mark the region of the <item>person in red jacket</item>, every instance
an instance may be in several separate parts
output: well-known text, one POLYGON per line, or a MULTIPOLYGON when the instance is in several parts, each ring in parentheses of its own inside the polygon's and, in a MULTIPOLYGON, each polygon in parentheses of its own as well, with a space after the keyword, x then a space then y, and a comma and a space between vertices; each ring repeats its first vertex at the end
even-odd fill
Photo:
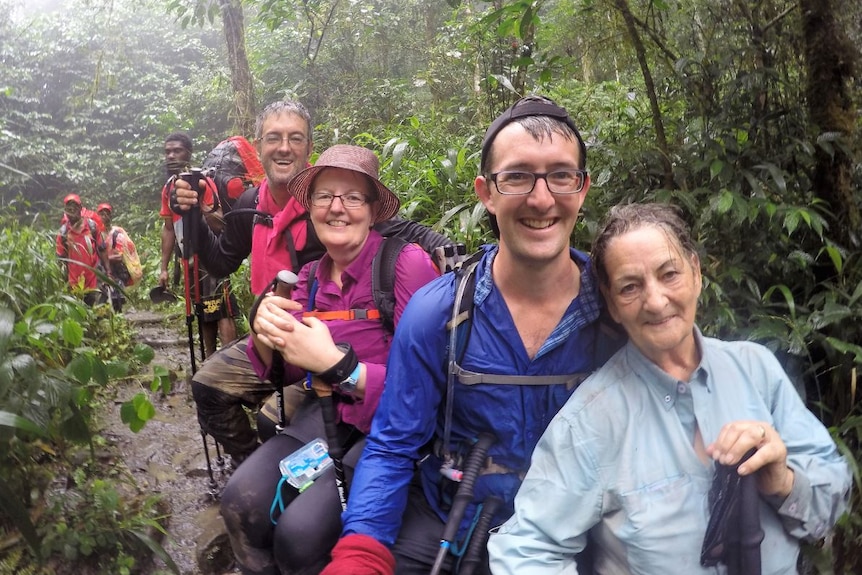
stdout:
POLYGON ((82 211, 83 207, 79 195, 72 193, 64 197, 64 219, 56 239, 56 253, 73 292, 83 293, 83 299, 88 306, 97 303, 99 293, 98 278, 95 271, 100 264, 110 276, 104 236, 95 219, 83 216, 82 211))
MULTIPOLYGON (((107 228, 106 239, 106 251, 111 274, 121 284, 128 287, 134 285, 141 279, 142 271, 135 244, 123 228, 113 224, 113 207, 108 203, 100 203, 96 210, 107 228)), ((115 290, 112 294, 112 304, 116 312, 122 311, 122 306, 126 299, 121 290, 115 290)))

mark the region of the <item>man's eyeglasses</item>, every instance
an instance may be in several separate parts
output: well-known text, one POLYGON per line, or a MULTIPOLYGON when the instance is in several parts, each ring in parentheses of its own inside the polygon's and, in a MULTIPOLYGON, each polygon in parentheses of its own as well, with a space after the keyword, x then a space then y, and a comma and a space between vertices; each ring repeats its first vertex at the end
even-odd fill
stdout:
POLYGON ((306 144, 309 140, 303 134, 294 134, 285 137, 279 134, 271 133, 259 138, 259 141, 269 147, 279 146, 286 140, 291 147, 297 148, 306 144))
POLYGON ((327 192, 315 192, 311 194, 311 202, 313 206, 322 208, 331 206, 335 198, 339 198, 345 208, 351 209, 360 207, 367 202, 366 196, 360 193, 351 193, 344 195, 337 195, 327 192))
POLYGON ((574 169, 564 169, 546 173, 536 173, 520 171, 504 171, 488 174, 487 178, 494 182, 499 192, 504 195, 525 195, 532 192, 538 179, 544 179, 548 188, 551 193, 562 195, 567 194, 576 194, 583 190, 587 176, 586 170, 574 169))

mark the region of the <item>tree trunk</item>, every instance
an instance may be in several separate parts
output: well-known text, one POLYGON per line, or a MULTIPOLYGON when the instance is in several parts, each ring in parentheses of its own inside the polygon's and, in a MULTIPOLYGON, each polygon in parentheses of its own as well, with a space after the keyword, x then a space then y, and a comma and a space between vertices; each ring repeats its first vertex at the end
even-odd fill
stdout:
POLYGON ((656 143, 662 158, 663 178, 662 184, 664 188, 672 190, 675 186, 669 152, 660 109, 654 83, 648 63, 645 48, 638 32, 635 19, 626 0, 614 0, 614 4, 623 17, 629 37, 635 50, 644 80, 645 88, 650 104, 654 129, 656 136, 656 143))
POLYGON ((256 112, 254 89, 251 73, 247 57, 244 32, 244 19, 241 0, 221 0, 221 6, 222 16, 234 97, 234 133, 248 137, 253 137, 256 112))
POLYGON ((835 239, 845 247, 857 249, 860 245, 860 212, 852 185, 853 160, 850 149, 852 144, 856 109, 851 93, 854 71, 859 64, 860 56, 857 49, 849 39, 836 18, 837 11, 842 9, 843 0, 800 0, 804 49, 807 71, 806 95, 808 109, 818 136, 825 133, 837 133, 844 145, 833 145, 830 151, 818 146, 816 152, 816 163, 813 180, 813 190, 816 196, 826 201, 833 216, 832 228, 835 239))

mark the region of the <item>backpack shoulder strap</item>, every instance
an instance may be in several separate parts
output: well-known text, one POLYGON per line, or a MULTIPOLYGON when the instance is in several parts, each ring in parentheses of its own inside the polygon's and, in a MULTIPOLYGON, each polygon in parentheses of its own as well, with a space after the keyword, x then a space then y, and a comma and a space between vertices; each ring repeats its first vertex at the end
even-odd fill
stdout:
POLYGON ((115 251, 117 244, 117 240, 120 230, 115 228, 112 232, 111 235, 111 249, 115 251))
POLYGON ((60 228, 59 233, 64 250, 68 256, 69 252, 67 235, 68 237, 69 227, 67 223, 63 223, 60 228))
POLYGON ((319 286, 316 274, 320 260, 316 260, 311 263, 308 279, 309 282, 308 299, 306 310, 310 312, 314 311, 316 294, 319 286))
POLYGON ((394 289, 397 260, 401 252, 408 242, 401 238, 394 236, 385 238, 374 257, 372 263, 372 293, 375 304, 380 313, 382 324, 390 333, 394 333, 395 294, 394 289))
POLYGON ((454 286, 455 290, 451 319, 446 325, 449 335, 447 375, 447 384, 444 413, 444 425, 442 446, 444 460, 451 459, 450 446, 452 418, 454 404, 455 382, 458 372, 458 362, 463 356, 469 339, 476 281, 475 270, 484 252, 479 251, 467 259, 457 263, 454 270, 455 278, 454 286))
POLYGON ((90 231, 90 234, 94 242, 94 250, 98 247, 99 243, 98 238, 98 227, 95 221, 91 218, 87 217, 86 220, 87 225, 90 231))

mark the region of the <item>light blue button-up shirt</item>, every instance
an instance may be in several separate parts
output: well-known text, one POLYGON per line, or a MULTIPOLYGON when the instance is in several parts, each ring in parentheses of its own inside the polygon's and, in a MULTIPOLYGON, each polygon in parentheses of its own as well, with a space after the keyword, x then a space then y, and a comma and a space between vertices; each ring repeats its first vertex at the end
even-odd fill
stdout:
POLYGON ((693 447, 695 427, 699 426, 705 446, 716 439, 723 425, 740 419, 770 422, 786 444, 788 465, 794 470, 794 487, 788 498, 761 498, 761 521, 765 536, 761 546, 762 574, 795 574, 800 539, 824 537, 845 508, 851 480, 850 470, 825 428, 804 405, 778 361, 768 349, 752 342, 725 342, 704 337, 695 329, 703 359, 688 383, 677 380, 659 369, 629 343, 602 368, 580 386, 552 422, 535 449, 530 469, 515 500, 515 515, 490 537, 489 549, 493 574, 577 574, 575 555, 585 548, 589 531, 596 556, 597 574, 678 574, 725 573, 725 567, 700 567, 700 551, 709 517, 708 496, 714 469, 703 465, 693 447))

